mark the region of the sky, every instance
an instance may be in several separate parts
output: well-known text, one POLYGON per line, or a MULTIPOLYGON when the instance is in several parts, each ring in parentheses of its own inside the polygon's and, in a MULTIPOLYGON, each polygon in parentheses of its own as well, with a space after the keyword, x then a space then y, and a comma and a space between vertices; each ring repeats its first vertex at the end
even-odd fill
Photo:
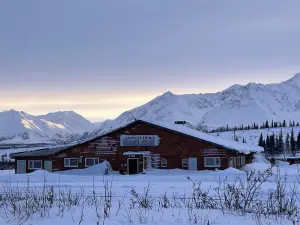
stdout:
POLYGON ((57 111, 74 110, 93 122, 116 117, 124 111, 143 104, 166 91, 170 91, 176 94, 218 92, 236 83, 245 84, 250 82, 265 83, 274 83, 287 80, 300 71, 300 0, 283 1, 275 0, 253 0, 249 1, 231 0, 212 1, 208 0, 153 0, 149 1, 133 0, 111 0, 107 1, 91 0, 30 0, 22 1, 0 0, 0 111, 12 109, 22 110, 34 115, 57 111))

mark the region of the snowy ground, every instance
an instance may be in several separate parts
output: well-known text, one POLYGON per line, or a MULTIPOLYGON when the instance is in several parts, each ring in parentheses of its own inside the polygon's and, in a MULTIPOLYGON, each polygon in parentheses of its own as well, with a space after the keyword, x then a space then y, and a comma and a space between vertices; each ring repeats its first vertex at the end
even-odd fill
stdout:
MULTIPOLYGON (((224 171, 199 171, 195 172, 180 170, 159 170, 149 171, 145 174, 133 175, 121 175, 115 174, 92 176, 89 175, 93 169, 89 168, 86 173, 81 171, 80 176, 73 172, 50 173, 43 171, 39 171, 29 174, 22 174, 18 175, 11 171, 0 171, 1 194, 3 193, 5 184, 9 184, 11 188, 18 192, 24 192, 31 189, 37 192, 44 190, 46 186, 53 186, 54 191, 71 190, 73 195, 81 193, 84 197, 100 196, 104 196, 105 183, 111 185, 112 197, 112 206, 110 214, 108 218, 104 218, 103 214, 101 210, 101 216, 97 217, 97 211, 94 205, 84 204, 72 207, 62 213, 59 208, 54 206, 48 211, 46 216, 40 213, 36 213, 25 219, 13 219, 2 212, 0 220, 0 224, 17 224, 21 220, 19 224, 36 225, 40 224, 47 225, 54 224, 58 225, 63 224, 97 224, 97 221, 102 221, 98 224, 106 224, 110 225, 121 224, 173 224, 199 224, 203 225, 212 224, 224 225, 233 224, 255 225, 260 223, 263 224, 293 224, 289 220, 281 218, 257 219, 255 214, 240 215, 235 213, 223 212, 220 210, 215 210, 191 208, 187 205, 179 207, 177 206, 164 208, 158 205, 164 195, 169 199, 175 198, 180 200, 188 201, 192 199, 193 195, 193 181, 197 181, 201 182, 201 188, 206 191, 209 190, 209 195, 213 197, 216 196, 215 188, 219 186, 219 181, 225 182, 229 184, 233 183, 238 177, 244 180, 246 179, 246 172, 231 168, 224 171), (149 185, 149 195, 153 201, 158 203, 147 209, 132 206, 133 198, 132 190, 134 190, 142 196, 149 185)), ((285 164, 281 164, 279 169, 282 178, 287 175, 286 185, 288 194, 294 185, 298 183, 299 174, 297 166, 288 166, 285 164)), ((260 194, 265 198, 269 190, 276 189, 276 185, 274 181, 275 177, 271 177, 262 185, 260 194)), ((255 163, 246 167, 248 171, 255 169, 259 172, 269 168, 268 164, 259 158, 255 163)), ((276 173, 278 168, 272 168, 273 172, 276 173)), ((300 188, 296 190, 299 195, 300 188)))
MULTIPOLYGON (((243 138, 245 138, 246 142, 250 144, 258 145, 259 138, 261 133, 263 134, 264 138, 266 138, 268 134, 269 136, 273 134, 274 133, 275 135, 279 135, 281 128, 272 128, 268 129, 249 130, 237 131, 236 130, 235 134, 237 138, 238 136, 239 142, 242 142, 243 138)), ((232 131, 228 131, 230 132, 220 132, 212 133, 212 135, 220 137, 224 139, 234 140, 234 132, 232 131)), ((282 128, 284 138, 286 137, 287 133, 291 134, 292 127, 284 127, 286 128, 282 128)), ((300 127, 294 127, 295 138, 297 136, 300 131, 300 127)))

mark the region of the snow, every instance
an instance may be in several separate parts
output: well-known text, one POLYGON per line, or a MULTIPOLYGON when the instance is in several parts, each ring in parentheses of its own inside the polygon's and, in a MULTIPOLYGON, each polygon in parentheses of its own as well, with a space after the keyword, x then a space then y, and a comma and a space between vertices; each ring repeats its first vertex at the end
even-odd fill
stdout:
MULTIPOLYGON (((287 133, 291 134, 292 127, 285 127, 283 128, 277 128, 261 129, 237 131, 236 130, 235 135, 239 140, 241 143, 243 139, 244 138, 248 144, 252 144, 257 145, 259 140, 260 135, 263 134, 264 139, 266 139, 267 135, 271 135, 275 134, 277 137, 281 131, 282 130, 284 141, 287 134, 287 133)), ((212 133, 214 136, 229 140, 233 140, 234 134, 233 130, 228 132, 220 132, 212 133)), ((297 135, 300 131, 300 127, 293 127, 294 131, 296 138, 297 136, 297 135)))
POLYGON ((28 144, 31 143, 52 143, 57 139, 62 140, 70 138, 73 135, 83 134, 85 132, 89 132, 95 130, 95 125, 78 114, 74 112, 70 111, 66 112, 62 112, 50 113, 46 115, 34 116, 24 112, 20 111, 11 110, 9 111, 0 112, 0 143, 9 143, 13 144, 24 143, 28 144))
POLYGON ((105 160, 105 161, 99 164, 83 169, 74 169, 65 171, 61 171, 57 172, 57 173, 65 175, 79 175, 92 176, 96 176, 105 175, 106 173, 106 169, 108 174, 118 174, 118 173, 113 171, 109 162, 105 160))
MULTIPOLYGON (((203 190, 211 190, 212 193, 217 185, 218 179, 228 179, 229 183, 234 181, 239 177, 244 180, 247 173, 232 168, 222 171, 189 171, 177 169, 173 170, 156 170, 150 171, 145 174, 133 175, 119 175, 112 173, 106 176, 95 173, 98 169, 102 170, 104 165, 96 165, 96 166, 84 169, 82 174, 78 173, 78 170, 72 174, 68 170, 63 173, 51 173, 41 170, 28 174, 14 174, 13 171, 0 171, 0 182, 10 181, 13 186, 17 187, 21 190, 25 190, 29 183, 31 188, 44 188, 44 181, 55 189, 71 188, 73 194, 84 192, 84 196, 92 196, 94 190, 98 194, 103 193, 103 182, 107 181, 112 183, 113 202, 112 203, 113 207, 109 218, 106 219, 104 224, 110 225, 121 224, 142 224, 137 216, 146 212, 148 220, 142 223, 148 225, 157 224, 155 225, 193 224, 193 222, 188 220, 188 210, 183 208, 178 208, 156 209, 144 211, 137 211, 130 209, 131 189, 133 188, 139 193, 144 193, 145 187, 150 186, 150 195, 156 198, 160 198, 164 194, 171 198, 175 193, 175 196, 185 196, 188 198, 192 193, 192 181, 199 181, 203 190), (117 209, 118 202, 124 201, 124 205, 118 214, 117 209), (132 222, 128 222, 128 213, 127 209, 132 215, 132 222), (126 210, 124 206, 129 206, 126 210)), ((229 214, 217 210, 195 209, 194 213, 198 215, 198 224, 208 225, 204 222, 205 218, 210 219, 210 224, 223 225, 234 224, 255 225, 257 224, 252 215, 248 214, 244 216, 229 214)), ((81 205, 66 211, 62 217, 58 215, 59 209, 54 207, 46 217, 42 218, 37 214, 30 217, 22 224, 27 225, 52 225, 79 224, 82 210, 81 205)), ((94 207, 86 207, 83 210, 84 217, 82 223, 84 225, 97 224, 97 219, 94 207)), ((289 167, 287 171, 288 180, 286 184, 288 188, 293 187, 294 183, 297 179, 295 176, 297 169, 293 167, 289 167)), ((269 219, 263 220, 263 224, 279 225, 284 224, 288 225, 293 223, 284 219, 277 221, 271 217, 269 219)), ((263 193, 271 189, 275 189, 275 182, 271 180, 262 186, 263 193)), ((7 224, 7 218, 1 216, 0 224, 7 224)), ((264 159, 258 156, 257 163, 263 164, 264 159)))
POLYGON ((262 152, 263 150, 264 149, 256 145, 246 144, 228 140, 213 136, 213 135, 201 132, 190 128, 184 125, 177 124, 171 123, 162 123, 146 121, 146 122, 172 130, 178 132, 194 137, 198 138, 202 140, 217 144, 226 148, 236 150, 242 153, 248 154, 252 152, 262 152))
POLYGON ((262 173, 266 171, 267 170, 272 169, 272 164, 261 155, 257 154, 255 155, 254 156, 253 163, 249 164, 247 164, 244 166, 243 166, 241 170, 247 172, 258 172, 262 173))
POLYGON ((252 83, 245 85, 234 85, 221 92, 205 94, 191 94, 177 95, 170 92, 167 92, 143 105, 125 112, 114 120, 101 124, 101 131, 105 130, 110 127, 115 128, 134 119, 141 119, 150 121, 165 122, 173 122, 179 120, 185 120, 196 126, 201 120, 210 128, 224 127, 228 124, 231 127, 256 123, 261 124, 267 120, 284 121, 294 120, 298 122, 300 115, 300 75, 298 74, 289 80, 278 84, 269 84, 267 85, 252 83))

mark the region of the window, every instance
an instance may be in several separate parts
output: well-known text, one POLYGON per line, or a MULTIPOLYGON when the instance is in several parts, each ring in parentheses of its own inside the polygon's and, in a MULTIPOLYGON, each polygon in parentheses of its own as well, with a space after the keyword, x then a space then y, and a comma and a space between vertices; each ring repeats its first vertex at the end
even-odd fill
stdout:
POLYGON ((230 157, 230 161, 229 166, 232 167, 233 167, 233 157, 230 157))
POLYGON ((28 163, 28 168, 31 169, 42 169, 42 161, 40 160, 29 160, 28 163))
POLYGON ((220 157, 205 157, 204 159, 204 163, 205 167, 220 167, 220 157))
POLYGON ((241 156, 241 165, 245 165, 245 156, 241 156))
POLYGON ((97 158, 85 158, 85 167, 88 167, 93 166, 97 164, 99 164, 99 159, 97 158))
POLYGON ((166 166, 167 168, 167 160, 165 158, 161 158, 161 167, 165 168, 166 166))
POLYGON ((240 164, 240 156, 237 156, 237 166, 241 165, 240 164))
POLYGON ((182 159, 182 166, 183 168, 187 168, 188 166, 188 159, 182 159))
POLYGON ((65 158, 64 161, 64 167, 78 167, 78 158, 65 158))

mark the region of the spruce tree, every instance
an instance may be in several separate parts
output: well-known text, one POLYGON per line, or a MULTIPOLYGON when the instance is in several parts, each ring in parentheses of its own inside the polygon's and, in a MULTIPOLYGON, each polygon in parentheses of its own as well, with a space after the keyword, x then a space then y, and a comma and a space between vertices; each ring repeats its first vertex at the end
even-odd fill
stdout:
POLYGON ((295 155, 296 153, 296 143, 294 135, 294 131, 292 127, 292 130, 290 140, 290 146, 292 154, 295 155))
POLYGON ((266 139, 265 146, 265 152, 268 154, 270 154, 270 139, 268 134, 266 139))
POLYGON ((296 126, 300 126, 299 122, 297 122, 296 126))
POLYGON ((276 148, 275 139, 275 135, 274 134, 270 136, 270 144, 269 142, 270 148, 270 153, 272 154, 276 153, 276 148))
POLYGON ((300 132, 299 132, 297 137, 296 150, 298 153, 300 150, 300 132))
POLYGON ((286 127, 286 120, 284 120, 282 124, 282 127, 286 127))
POLYGON ((290 140, 289 133, 287 133, 285 143, 285 153, 290 153, 290 140))
POLYGON ((271 124, 271 128, 274 128, 274 121, 272 120, 271 124))
POLYGON ((243 136, 243 143, 246 143, 246 140, 243 136))
POLYGON ((265 128, 269 128, 269 126, 268 119, 265 124, 265 128))
POLYGON ((264 147, 264 141, 262 133, 261 134, 259 140, 258 146, 259 145, 260 147, 264 147))
POLYGON ((278 147, 278 152, 279 154, 283 154, 284 150, 284 146, 283 135, 282 128, 281 130, 278 137, 278 145, 277 149, 278 147))

